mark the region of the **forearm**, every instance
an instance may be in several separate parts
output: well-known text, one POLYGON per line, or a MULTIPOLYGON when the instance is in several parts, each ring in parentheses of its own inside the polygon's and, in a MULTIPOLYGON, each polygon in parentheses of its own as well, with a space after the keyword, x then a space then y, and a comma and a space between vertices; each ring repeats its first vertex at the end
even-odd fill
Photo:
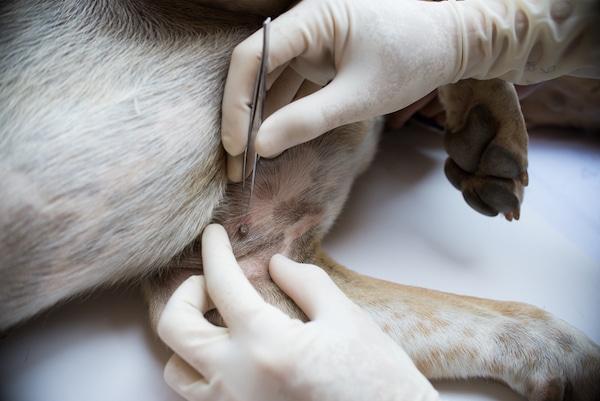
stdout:
POLYGON ((458 1, 450 0, 456 11, 460 35, 462 39, 462 67, 456 76, 460 79, 470 78, 481 79, 500 78, 517 84, 531 84, 555 78, 564 75, 573 75, 600 78, 600 2, 595 0, 542 0, 538 1, 526 0, 503 1, 499 0, 472 0, 458 1))

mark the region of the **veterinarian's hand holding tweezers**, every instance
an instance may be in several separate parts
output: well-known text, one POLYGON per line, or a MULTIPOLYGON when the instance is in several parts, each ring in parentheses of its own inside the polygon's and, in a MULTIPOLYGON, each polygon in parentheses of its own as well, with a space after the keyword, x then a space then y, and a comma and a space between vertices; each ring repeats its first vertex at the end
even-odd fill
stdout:
MULTIPOLYGON (((499 78, 525 85, 544 81, 566 74, 600 78, 600 24, 597 0, 543 1, 517 0, 476 0, 432 2, 403 2, 389 0, 376 3, 345 0, 305 0, 271 22, 270 53, 266 61, 268 74, 265 110, 267 117, 256 135, 255 148, 261 157, 271 157, 295 145, 308 141, 337 126, 402 109, 443 85, 469 78, 484 79, 499 78)), ((242 155, 248 144, 247 132, 256 74, 262 61, 262 30, 239 45, 234 51, 224 94, 222 112, 222 141, 229 156, 228 173, 231 180, 240 181, 242 176, 242 155)))
POLYGON ((202 239, 202 253, 205 276, 192 276, 179 287, 167 304, 158 325, 158 334, 176 352, 166 365, 164 377, 167 383, 189 401, 240 400, 254 401, 275 400, 331 400, 360 401, 369 400, 420 401, 439 400, 438 394, 401 348, 373 322, 363 310, 349 300, 324 271, 314 266, 298 264, 280 255, 272 257, 269 267, 272 278, 303 310, 311 321, 306 323, 293 319, 275 307, 265 302, 248 281, 233 255, 227 234, 223 227, 213 224, 205 229, 202 239), (216 307, 229 328, 215 326, 204 319, 204 313, 216 307))

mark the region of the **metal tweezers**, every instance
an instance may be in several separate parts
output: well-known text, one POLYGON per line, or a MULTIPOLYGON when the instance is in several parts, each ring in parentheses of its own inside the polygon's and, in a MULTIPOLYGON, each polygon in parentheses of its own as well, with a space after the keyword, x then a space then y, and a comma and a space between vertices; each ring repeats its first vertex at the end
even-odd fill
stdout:
POLYGON ((261 60, 257 75, 254 91, 248 132, 246 149, 244 151, 243 171, 242 182, 242 195, 241 204, 244 205, 244 201, 246 190, 246 180, 248 164, 248 156, 253 154, 252 168, 249 197, 245 214, 247 215, 251 205, 255 183, 256 168, 259 157, 254 148, 254 139, 261 124, 266 91, 267 65, 269 43, 269 30, 271 19, 269 16, 263 23, 263 46, 261 60))

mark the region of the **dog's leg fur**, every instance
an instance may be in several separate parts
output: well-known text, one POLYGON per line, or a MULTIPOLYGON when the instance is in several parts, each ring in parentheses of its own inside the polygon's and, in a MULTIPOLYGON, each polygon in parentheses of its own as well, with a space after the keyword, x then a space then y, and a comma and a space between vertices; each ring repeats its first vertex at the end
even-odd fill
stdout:
POLYGON ((448 378, 457 379, 484 377, 502 382, 530 400, 540 401, 557 400, 597 400, 600 394, 600 348, 582 333, 538 308, 523 303, 501 302, 457 295, 385 282, 348 271, 320 252, 316 262, 323 267, 347 295, 371 314, 372 318, 391 336, 404 347, 419 369, 430 379, 448 378))

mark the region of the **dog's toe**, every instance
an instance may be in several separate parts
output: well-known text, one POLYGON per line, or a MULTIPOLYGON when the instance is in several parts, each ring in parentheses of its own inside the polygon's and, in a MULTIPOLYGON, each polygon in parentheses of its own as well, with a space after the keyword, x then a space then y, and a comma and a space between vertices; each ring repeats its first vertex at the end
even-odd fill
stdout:
POLYGON ((466 202, 474 209, 480 213, 489 216, 497 216, 500 212, 504 214, 507 220, 519 219, 520 215, 520 206, 523 196, 523 186, 521 177, 516 178, 506 178, 487 176, 483 176, 472 174, 462 169, 449 157, 446 161, 444 169, 446 176, 453 186, 461 191, 466 202))
POLYGON ((471 109, 462 127, 453 127, 451 123, 446 126, 444 134, 444 148, 453 161, 464 170, 474 174, 480 167, 482 155, 495 136, 499 128, 499 124, 493 116, 488 108, 482 105, 477 105, 471 109))
POLYGON ((476 183, 476 190, 485 202, 500 213, 508 213, 519 209, 522 197, 520 189, 513 179, 500 178, 494 177, 485 177, 485 178, 476 183))
POLYGON ((512 178, 520 176, 525 170, 520 156, 510 149, 491 143, 486 149, 481 156, 481 160, 478 169, 479 173, 490 176, 506 178, 512 178))

